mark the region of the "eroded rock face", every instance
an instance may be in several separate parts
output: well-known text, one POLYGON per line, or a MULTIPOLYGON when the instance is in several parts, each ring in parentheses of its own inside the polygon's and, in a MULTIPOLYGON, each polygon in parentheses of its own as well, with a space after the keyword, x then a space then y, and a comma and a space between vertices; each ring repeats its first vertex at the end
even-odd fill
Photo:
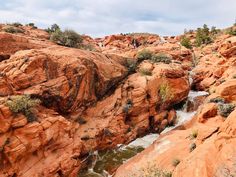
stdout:
POLYGON ((211 45, 217 45, 218 51, 210 48, 210 52, 205 55, 202 56, 204 57, 200 57, 198 65, 193 69, 193 88, 197 90, 200 90, 209 89, 212 87, 217 86, 225 82, 226 80, 234 78, 235 72, 235 49, 234 49, 236 45, 235 41, 235 37, 228 37, 228 38, 218 41, 211 45))
POLYGON ((199 108, 195 116, 188 122, 172 131, 162 135, 149 147, 120 167, 115 174, 116 177, 141 176, 144 174, 149 174, 154 171, 168 171, 175 177, 191 177, 233 176, 235 175, 235 142, 235 118, 236 110, 230 109, 222 109, 222 105, 234 107, 235 101, 235 87, 236 83, 235 76, 235 70, 234 37, 222 36, 215 43, 203 48, 199 63, 193 71, 193 88, 197 90, 209 90, 210 94, 199 108), (221 111, 226 111, 228 114, 222 114, 221 111))
MULTIPOLYGON (((187 98, 189 90, 189 85, 186 74, 179 66, 171 66, 164 64, 159 65, 154 65, 154 69, 152 71, 152 76, 143 76, 139 73, 133 74, 122 84, 116 89, 115 93, 102 101, 97 103, 96 106, 87 109, 81 116, 86 120, 90 118, 97 120, 107 119, 114 123, 117 121, 126 125, 121 128, 117 128, 117 125, 110 127, 109 131, 116 136, 111 137, 109 142, 112 148, 117 140, 113 139, 124 133, 124 135, 120 136, 120 142, 128 142, 137 136, 144 134, 152 128, 157 132, 161 131, 168 125, 172 125, 176 118, 175 113, 166 111, 168 116, 163 116, 157 124, 154 117, 164 111, 169 109, 176 104, 187 98), (169 73, 170 71, 183 73, 175 78, 168 78, 166 73, 169 73)), ((116 123, 121 127, 120 123, 116 123)), ((105 147, 109 145, 102 145, 105 147)), ((101 141, 102 143, 107 141, 101 141)))
POLYGON ((127 69, 118 62, 121 58, 114 56, 107 56, 99 54, 85 52, 80 50, 63 48, 64 47, 53 47, 49 49, 35 50, 22 51, 15 54, 8 60, 0 65, 0 69, 4 80, 1 80, 0 96, 6 96, 12 93, 25 94, 30 94, 40 98, 47 107, 53 107, 60 112, 70 112, 89 105, 95 102, 103 97, 109 89, 115 85, 127 75, 127 69))
POLYGON ((21 50, 34 49, 42 48, 47 46, 45 43, 41 42, 36 42, 31 38, 21 35, 16 34, 12 34, 3 32, 0 32, 0 62, 6 60, 10 58, 10 56, 16 52, 21 50))
POLYGON ((35 113, 38 119, 37 122, 27 123, 27 118, 23 115, 20 114, 16 115, 12 114, 6 106, 1 105, 1 133, 0 137, 1 155, 0 167, 1 169, 0 176, 11 176, 15 175, 24 176, 53 176, 58 173, 67 176, 72 175, 74 170, 79 168, 80 164, 76 157, 80 155, 82 144, 79 137, 72 136, 78 127, 78 126, 51 110, 46 109, 42 107, 37 108, 39 111, 35 113))
POLYGON ((67 48, 53 45, 44 48, 18 51, 8 59, 0 64, 1 77, 0 84, 0 121, 1 169, 0 176, 10 176, 14 175, 25 176, 76 176, 81 166, 81 161, 86 154, 93 150, 112 148, 119 144, 127 143, 139 136, 151 131, 160 132, 167 126, 173 124, 176 119, 176 113, 172 107, 188 97, 189 88, 188 73, 182 69, 180 64, 173 63, 169 65, 165 64, 155 64, 145 61, 136 69, 136 73, 128 76, 128 69, 125 65, 126 59, 118 56, 67 48), (35 113, 38 120, 30 124, 24 114, 13 114, 5 104, 7 99, 13 95, 23 95, 28 93, 33 98, 38 98, 42 101, 42 105, 37 107, 35 113), (150 69, 151 75, 143 75, 138 69, 145 68, 150 69))

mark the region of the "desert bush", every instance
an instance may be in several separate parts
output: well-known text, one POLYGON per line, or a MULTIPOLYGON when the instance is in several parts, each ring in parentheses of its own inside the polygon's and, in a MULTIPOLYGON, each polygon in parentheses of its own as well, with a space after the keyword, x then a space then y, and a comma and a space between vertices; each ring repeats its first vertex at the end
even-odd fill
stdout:
POLYGON ((143 50, 139 52, 138 51, 137 57, 138 61, 149 60, 152 58, 153 54, 152 52, 146 49, 143 50))
POLYGON ((235 105, 233 104, 218 104, 218 112, 221 116, 226 117, 228 117, 231 112, 234 111, 235 107, 235 105))
POLYGON ((9 24, 12 26, 17 27, 24 26, 22 24, 18 22, 13 22, 15 23, 9 24))
POLYGON ((34 29, 38 29, 37 28, 34 23, 29 23, 25 25, 31 27, 34 29))
POLYGON ((151 57, 151 61, 155 63, 162 62, 167 64, 171 63, 171 61, 172 59, 168 56, 165 54, 162 53, 154 55, 151 57))
POLYGON ((51 40, 56 43, 60 45, 66 46, 69 47, 75 47, 75 48, 79 46, 82 43, 83 39, 79 34, 72 30, 66 30, 63 32, 59 30, 55 30, 57 31, 51 33, 50 40, 51 40))
POLYGON ((10 26, 6 27, 3 29, 3 30, 8 33, 24 33, 24 30, 21 29, 16 27, 10 26))
POLYGON ((151 76, 152 75, 152 71, 151 71, 147 69, 142 68, 140 69, 139 70, 140 74, 143 76, 151 76))
POLYGON ((27 118, 28 122, 30 122, 35 121, 35 117, 33 113, 33 108, 39 104, 40 104, 40 100, 36 99, 30 99, 32 98, 28 95, 16 95, 18 96, 13 96, 8 99, 6 103, 6 107, 7 105, 13 113, 20 113, 24 114, 27 118))
POLYGON ((127 58, 125 61, 124 65, 127 67, 129 74, 132 73, 134 73, 136 71, 137 63, 135 59, 131 59, 127 58))
POLYGON ((225 99, 220 97, 215 97, 217 98, 213 98, 208 101, 211 103, 225 103, 225 99))
POLYGON ((180 160, 175 158, 174 160, 173 158, 172 164, 175 168, 180 162, 180 160))
POLYGON ((171 88, 170 88, 169 84, 164 82, 164 83, 161 84, 159 90, 159 95, 161 98, 162 102, 164 102, 169 99, 173 96, 171 92, 171 88))
POLYGON ((181 40, 180 43, 181 45, 189 49, 192 49, 192 45, 190 39, 188 37, 184 36, 181 40))

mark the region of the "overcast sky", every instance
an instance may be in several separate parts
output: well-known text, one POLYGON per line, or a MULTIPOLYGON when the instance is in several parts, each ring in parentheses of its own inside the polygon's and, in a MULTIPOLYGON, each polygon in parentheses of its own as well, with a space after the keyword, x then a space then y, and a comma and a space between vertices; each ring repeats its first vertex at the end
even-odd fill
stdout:
POLYGON ((174 35, 183 33, 184 29, 192 29, 201 26, 205 23, 211 26, 215 26, 221 28, 229 26, 234 23, 236 16, 236 0, 0 0, 0 23, 13 22, 17 21, 23 23, 34 22, 39 28, 45 28, 54 23, 56 23, 64 29, 67 28, 73 29, 82 34, 87 34, 95 37, 99 37, 111 34, 133 32, 145 32, 156 33, 162 35, 174 35))

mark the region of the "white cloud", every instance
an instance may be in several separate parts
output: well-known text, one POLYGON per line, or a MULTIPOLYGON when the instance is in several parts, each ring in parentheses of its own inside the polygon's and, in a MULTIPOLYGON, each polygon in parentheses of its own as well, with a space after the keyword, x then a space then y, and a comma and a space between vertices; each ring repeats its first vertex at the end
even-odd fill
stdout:
POLYGON ((87 34, 94 36, 102 36, 108 34, 132 32, 151 32, 163 35, 173 35, 182 33, 185 28, 195 28, 200 26, 205 23, 210 26, 225 27, 231 25, 236 17, 236 0, 161 0, 72 0, 68 1, 64 0, 0 0, 0 13, 0 21, 1 23, 18 21, 24 23, 33 22, 44 29, 54 23, 58 24, 64 28, 72 28, 80 33, 87 34))

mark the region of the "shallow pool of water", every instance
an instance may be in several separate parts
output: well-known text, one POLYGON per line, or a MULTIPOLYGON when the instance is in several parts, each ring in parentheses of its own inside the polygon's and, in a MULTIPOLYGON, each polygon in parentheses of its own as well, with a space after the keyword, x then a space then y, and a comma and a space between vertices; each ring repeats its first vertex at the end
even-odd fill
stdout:
POLYGON ((115 172, 116 169, 126 161, 140 152, 144 150, 144 148, 140 146, 121 146, 111 150, 97 151, 93 152, 95 153, 90 154, 86 162, 90 165, 88 167, 80 171, 79 176, 80 177, 108 177, 115 172))

